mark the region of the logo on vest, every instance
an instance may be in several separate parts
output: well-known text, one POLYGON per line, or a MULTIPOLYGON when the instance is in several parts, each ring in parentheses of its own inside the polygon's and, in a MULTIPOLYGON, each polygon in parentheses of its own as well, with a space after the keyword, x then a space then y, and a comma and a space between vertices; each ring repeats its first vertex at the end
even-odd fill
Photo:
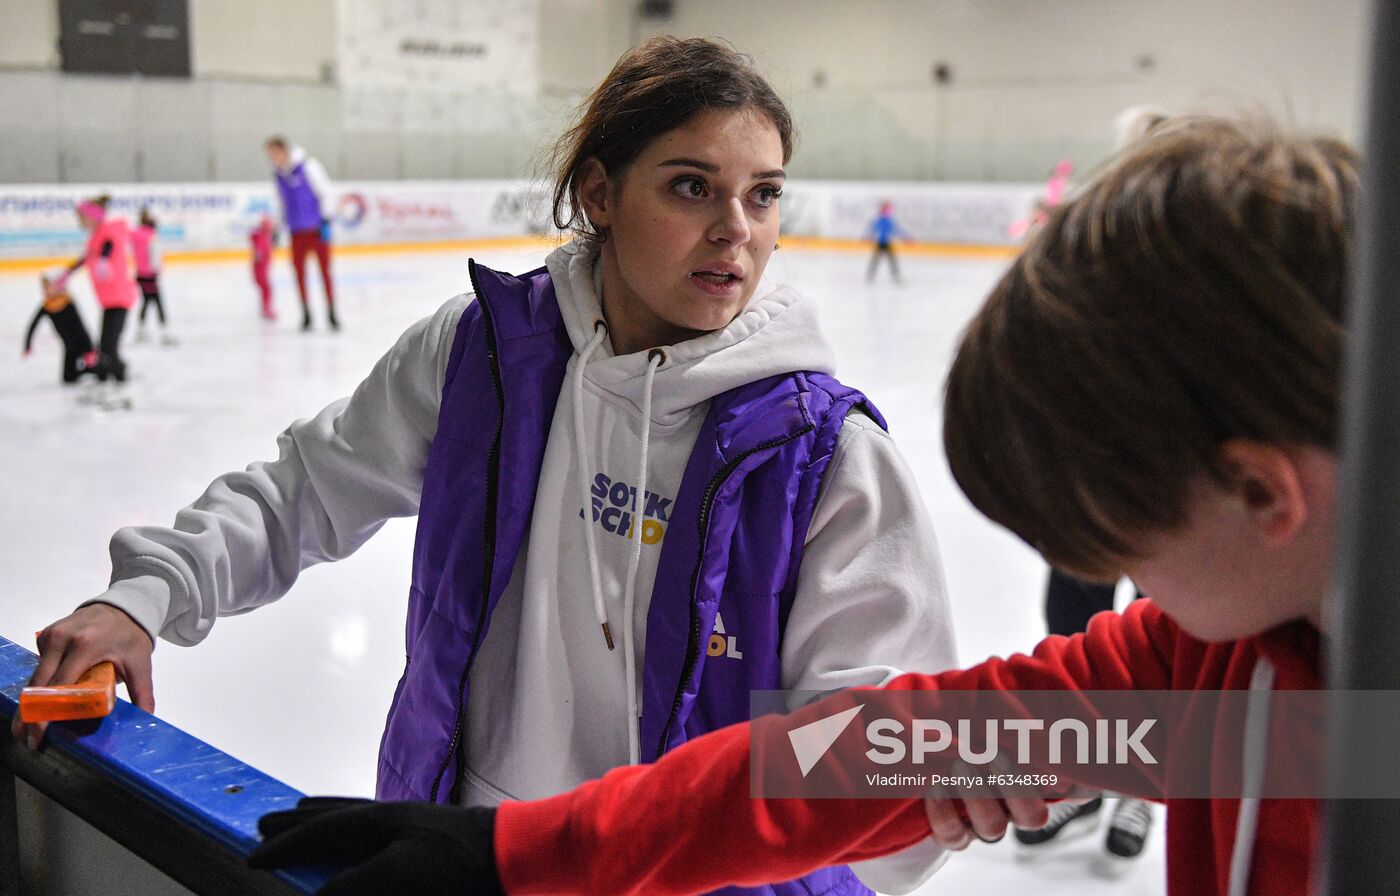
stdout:
MULTIPOLYGON (((596 473, 590 490, 591 494, 592 520, 606 532, 628 539, 633 537, 636 529, 637 503, 637 489, 620 480, 614 480, 603 473, 596 473)), ((658 544, 663 540, 673 498, 667 498, 648 490, 645 495, 642 517, 641 536, 642 543, 649 546, 658 544)), ((580 509, 579 516, 583 517, 584 511, 580 509)))
POLYGON ((723 656, 735 659, 743 659, 743 654, 738 648, 736 636, 727 634, 721 615, 717 612, 713 631, 707 649, 707 655, 711 657, 718 657, 723 656))

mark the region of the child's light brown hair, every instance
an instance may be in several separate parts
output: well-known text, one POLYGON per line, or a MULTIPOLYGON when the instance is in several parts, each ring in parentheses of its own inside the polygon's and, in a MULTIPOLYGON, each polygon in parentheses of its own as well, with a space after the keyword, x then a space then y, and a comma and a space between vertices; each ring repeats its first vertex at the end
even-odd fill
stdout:
POLYGON ((952 473, 975 507, 1028 542, 1055 566, 1090 577, 1116 578, 1141 534, 1169 530, 1184 523, 1188 484, 1202 473, 1228 483, 1217 449, 1232 438, 1334 449, 1337 436, 1345 298, 1359 163, 1353 151, 1334 139, 1286 137, 1267 124, 1212 118, 1174 118, 1116 159, 1072 200, 1055 210, 1000 281, 965 333, 947 384, 944 436, 952 473))

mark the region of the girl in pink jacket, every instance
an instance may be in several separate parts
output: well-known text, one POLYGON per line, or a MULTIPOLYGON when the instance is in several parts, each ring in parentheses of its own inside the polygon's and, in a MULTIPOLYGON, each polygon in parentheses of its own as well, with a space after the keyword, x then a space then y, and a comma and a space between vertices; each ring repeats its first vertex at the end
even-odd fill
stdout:
POLYGON ((56 285, 60 291, 73 272, 86 264, 99 305, 103 311, 96 376, 102 381, 112 378, 119 382, 126 382, 126 366, 119 354, 119 343, 128 313, 135 303, 137 288, 133 278, 131 260, 132 243, 130 230, 126 220, 118 216, 108 216, 106 212, 111 197, 104 195, 79 202, 76 209, 80 224, 89 234, 86 250, 67 270, 56 285))

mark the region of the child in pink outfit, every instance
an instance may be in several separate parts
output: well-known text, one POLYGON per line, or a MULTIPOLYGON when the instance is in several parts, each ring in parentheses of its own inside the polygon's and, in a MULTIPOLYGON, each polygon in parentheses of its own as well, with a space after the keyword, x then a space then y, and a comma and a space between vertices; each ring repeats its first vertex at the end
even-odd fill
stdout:
POLYGON ((110 378, 125 383, 127 368, 119 353, 119 343, 128 313, 135 303, 137 292, 131 265, 132 242, 131 233, 126 220, 118 216, 108 216, 106 209, 111 197, 104 195, 80 202, 76 208, 80 224, 90 235, 83 255, 70 266, 54 285, 55 291, 61 291, 72 273, 86 265, 98 301, 103 311, 96 376, 104 382, 110 378))
POLYGON ((158 281, 161 260, 159 252, 154 243, 157 232, 157 222, 147 209, 142 209, 138 227, 131 235, 137 283, 143 299, 138 320, 139 325, 137 341, 146 341, 145 324, 148 308, 154 306, 162 331, 162 344, 175 345, 174 339, 165 330, 167 323, 158 281))
POLYGON ((1046 183, 1045 195, 1036 200, 1029 217, 1012 222, 1008 227, 1008 235, 1017 239, 1027 236, 1030 231, 1044 222, 1049 211, 1060 204, 1065 200, 1070 180, 1073 174, 1074 166, 1071 160, 1062 159, 1056 165, 1046 183))
POLYGON ((262 305, 262 316, 268 320, 274 320, 276 316, 272 304, 272 291, 269 273, 273 248, 276 242, 276 227, 270 216, 263 216, 258 225, 249 235, 252 248, 252 264, 254 280, 260 290, 262 305))

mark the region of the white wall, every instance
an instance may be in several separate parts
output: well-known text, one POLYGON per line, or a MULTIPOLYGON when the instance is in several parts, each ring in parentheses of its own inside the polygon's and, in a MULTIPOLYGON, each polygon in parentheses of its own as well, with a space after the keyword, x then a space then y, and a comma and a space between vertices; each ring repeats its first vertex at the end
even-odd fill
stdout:
POLYGON ((58 25, 57 2, 35 2, 31 0, 0 0, 0 69, 20 67, 56 67, 59 62, 57 46, 58 25))
POLYGON ((676 0, 676 16, 657 30, 688 36, 722 36, 753 55, 795 109, 805 137, 794 170, 809 176, 844 177, 894 176, 951 179, 1019 179, 1040 177, 1063 155, 1090 166, 1109 149, 1113 116, 1131 104, 1154 103, 1181 110, 1268 110, 1295 124, 1354 138, 1358 131, 1367 9, 1367 0, 1023 0, 729 0, 676 0), (934 84, 931 74, 937 62, 949 64, 954 77, 945 87, 934 84))
POLYGON ((0 0, 0 182, 41 182, 235 180, 265 176, 259 145, 268 133, 282 133, 311 147, 337 178, 515 177, 528 174, 579 101, 632 42, 654 31, 724 37, 753 55, 794 110, 802 136, 793 172, 809 177, 1035 181, 1064 156, 1085 170, 1109 151, 1111 120, 1127 105, 1150 102, 1176 109, 1267 109, 1298 125, 1354 138, 1359 128, 1367 0, 859 0, 676 0, 676 15, 664 25, 637 19, 638 0, 541 0, 539 96, 504 108, 484 102, 457 131, 418 133, 348 131, 342 120, 339 87, 322 81, 335 56, 335 0, 190 0, 194 81, 66 76, 56 72, 57 0, 0 0), (951 66, 952 82, 937 86, 930 73, 938 61, 951 66))
MULTIPOLYGON (((321 82, 325 67, 335 64, 335 0, 189 0, 191 59, 195 77, 321 82)), ((0 0, 0 69, 30 68, 55 69, 61 64, 57 46, 59 33, 58 0, 0 0)))
POLYGON ((65 75, 59 68, 57 0, 0 0, 0 128, 5 148, 0 154, 0 183, 162 182, 263 177, 267 173, 259 146, 268 134, 295 129, 299 138, 315 144, 335 163, 344 166, 336 88, 322 81, 323 68, 334 63, 334 0, 190 0, 192 79, 65 75))
POLYGON ((543 92, 571 95, 590 91, 611 66, 624 44, 613 37, 613 18, 624 18, 626 12, 605 0, 542 0, 540 22, 541 55, 540 64, 540 81, 543 92))
POLYGON ((216 79, 239 78, 323 83, 333 71, 336 55, 335 0, 189 0, 192 63, 196 78, 216 79))

